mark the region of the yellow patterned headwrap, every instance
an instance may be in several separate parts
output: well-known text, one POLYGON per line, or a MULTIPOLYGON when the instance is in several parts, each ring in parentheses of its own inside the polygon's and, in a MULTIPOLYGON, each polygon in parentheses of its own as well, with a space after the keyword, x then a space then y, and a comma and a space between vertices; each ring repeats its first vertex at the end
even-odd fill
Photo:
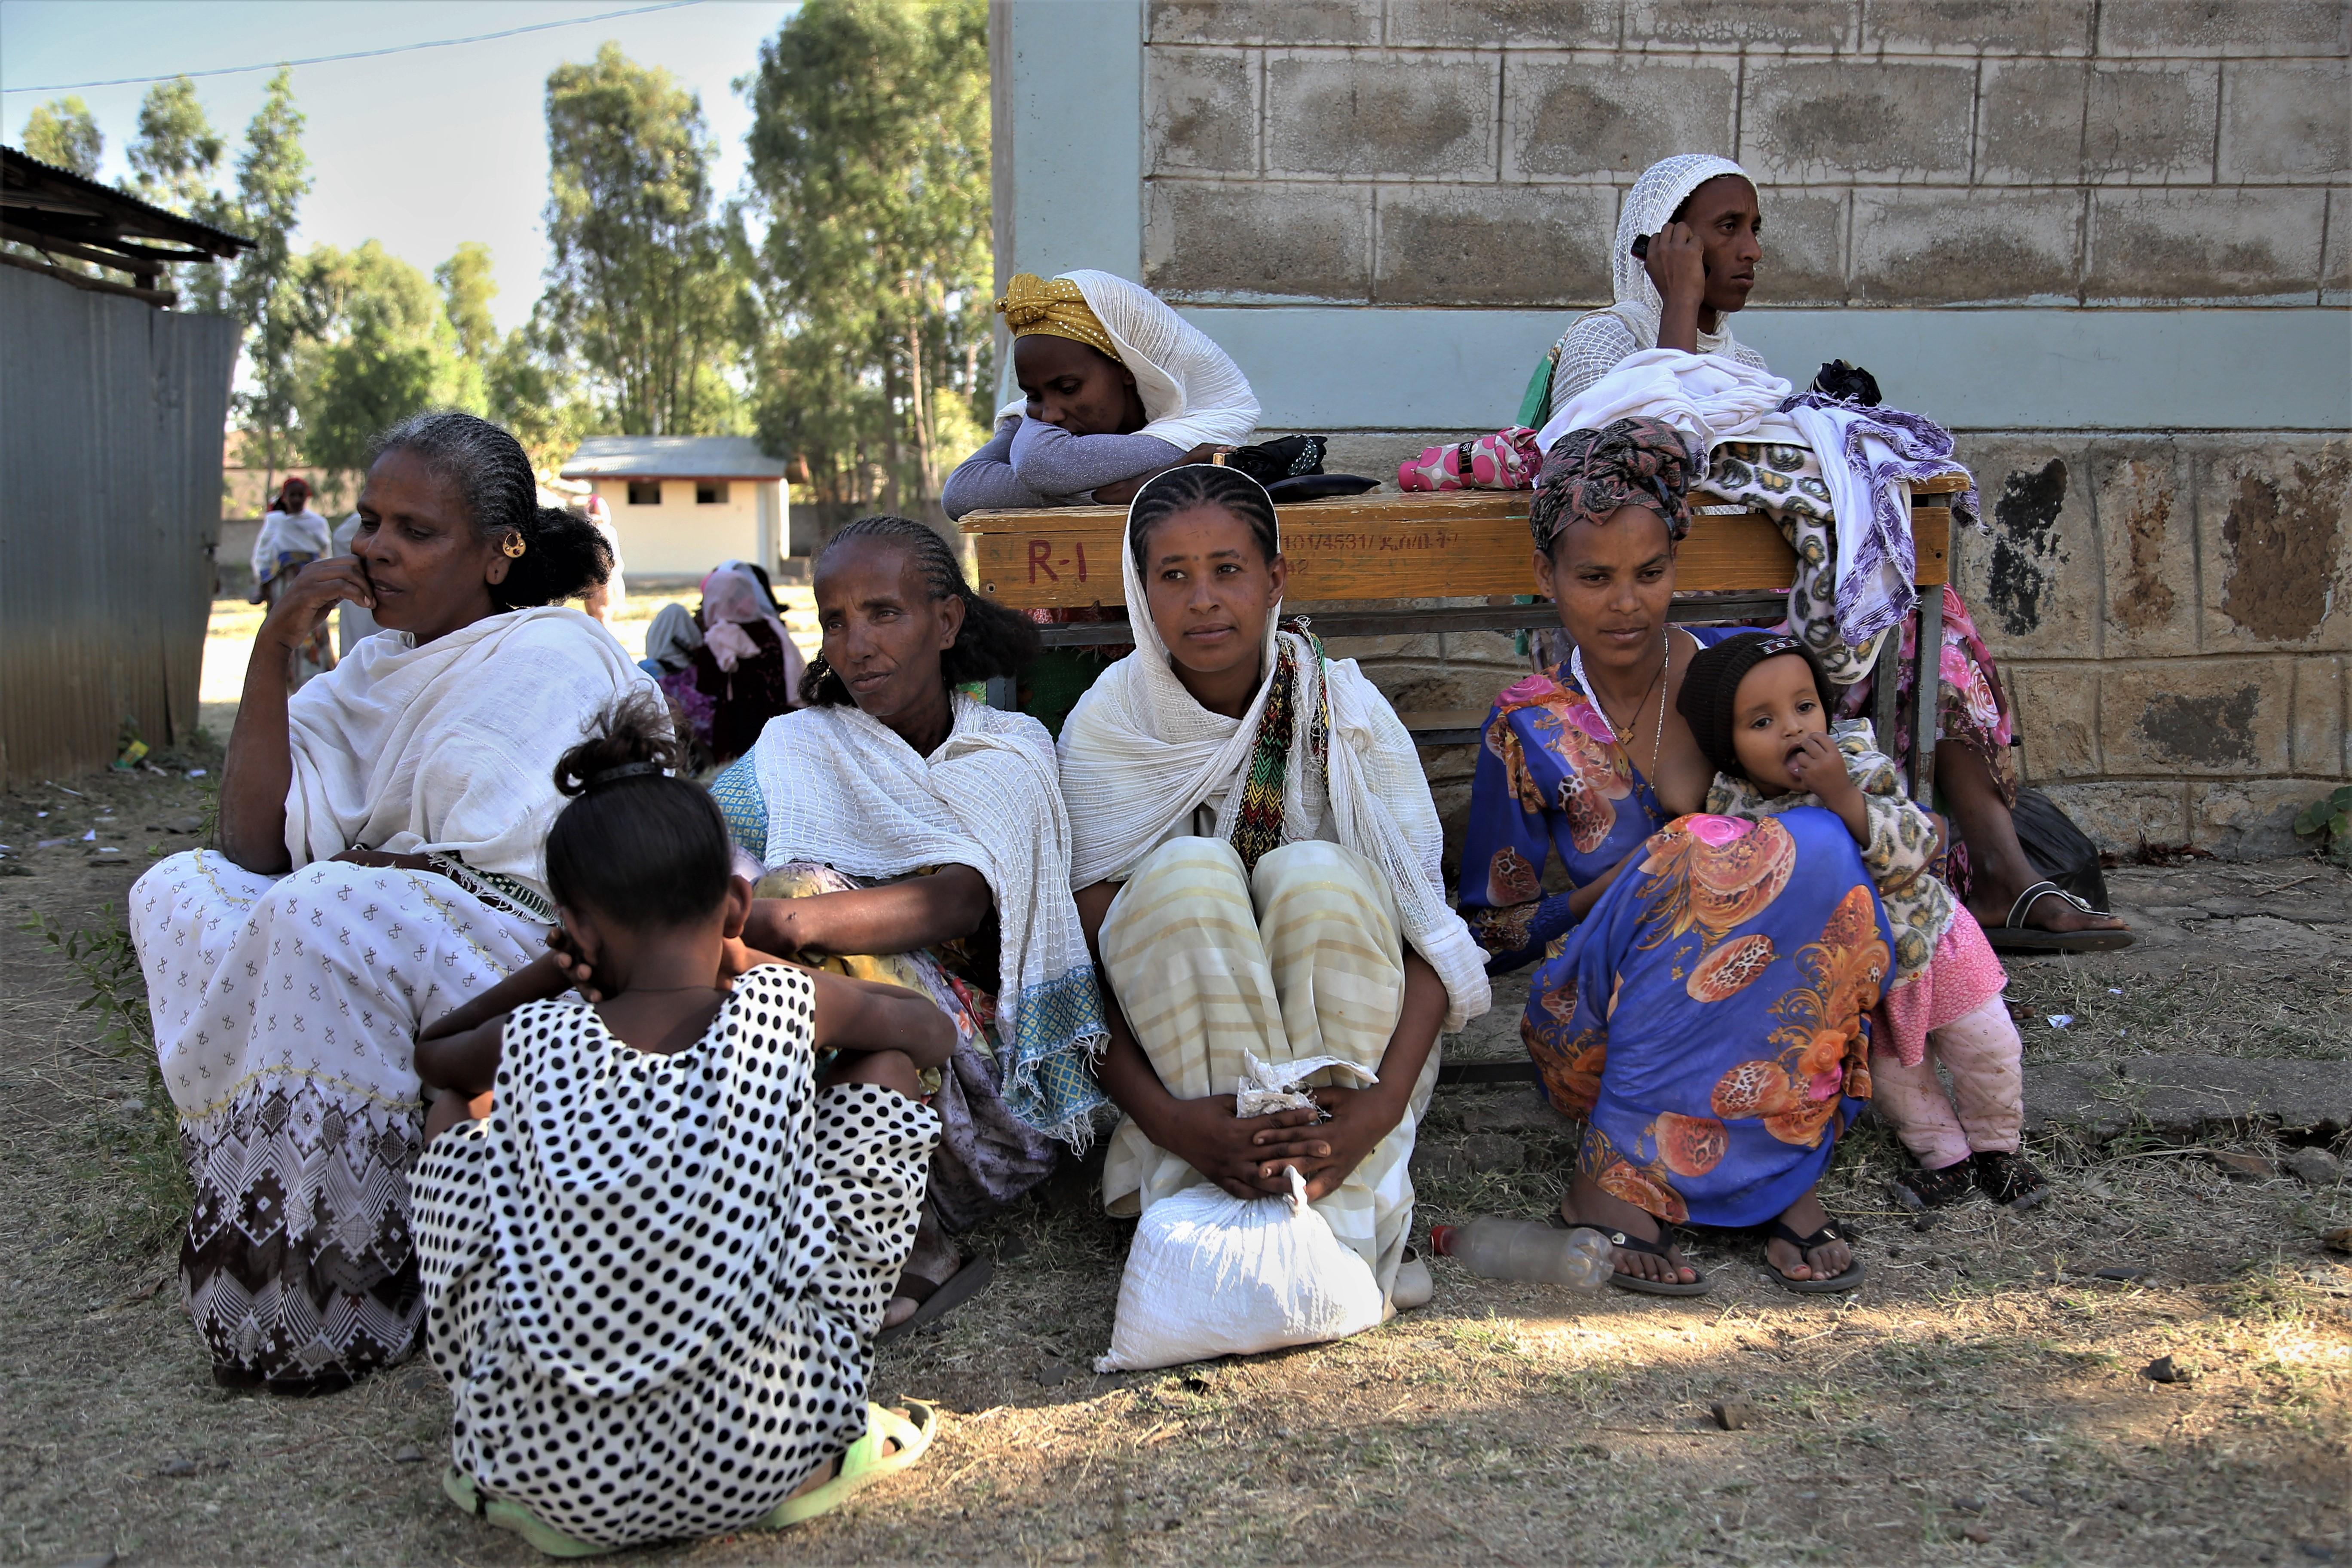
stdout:
POLYGON ((1116 362, 1121 361, 1118 348, 1087 301, 1077 283, 1066 279, 1044 279, 1033 274, 1020 273, 1009 279, 1007 294, 995 304, 1015 338, 1035 334, 1055 335, 1090 346, 1116 362))

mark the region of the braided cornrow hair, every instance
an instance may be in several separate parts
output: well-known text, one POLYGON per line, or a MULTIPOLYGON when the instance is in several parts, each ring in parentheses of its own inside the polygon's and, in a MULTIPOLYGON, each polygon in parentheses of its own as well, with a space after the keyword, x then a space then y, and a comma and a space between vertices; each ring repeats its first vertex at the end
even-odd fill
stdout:
MULTIPOLYGON (((941 675, 948 688, 1018 674, 1033 661, 1039 648, 1039 634, 1031 621, 973 591, 954 555, 936 531, 919 521, 893 515, 873 515, 852 521, 829 541, 819 553, 813 575, 834 550, 851 541, 873 540, 898 546, 913 553, 933 602, 956 596, 964 602, 964 618, 955 641, 941 656, 941 675)), ((826 706, 854 705, 845 684, 821 656, 808 666, 798 692, 803 705, 826 706)))
POLYGON ((431 471, 454 485, 479 537, 495 540, 512 531, 524 540, 524 552, 512 560, 503 582, 488 586, 492 602, 500 611, 559 603, 606 582, 614 564, 610 547, 583 512, 539 506, 536 479, 522 447, 509 433, 485 419, 456 410, 417 414, 380 434, 372 444, 370 462, 394 449, 415 453, 431 471))
POLYGON ((1139 575, 1149 579, 1147 544, 1150 530, 1167 518, 1197 506, 1213 505, 1227 510, 1246 522, 1265 560, 1270 563, 1279 554, 1279 531, 1272 497, 1261 483, 1237 468, 1207 464, 1190 464, 1165 471, 1140 488, 1130 507, 1129 532, 1130 549, 1139 575))

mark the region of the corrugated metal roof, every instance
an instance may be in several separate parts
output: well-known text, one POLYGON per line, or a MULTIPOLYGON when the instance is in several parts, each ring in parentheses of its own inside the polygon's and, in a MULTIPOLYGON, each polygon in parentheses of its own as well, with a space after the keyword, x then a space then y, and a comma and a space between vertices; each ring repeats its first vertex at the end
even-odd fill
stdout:
POLYGON ((156 206, 126 193, 34 157, 17 148, 0 146, 0 184, 8 194, 0 196, 0 205, 12 209, 11 225, 79 238, 55 221, 73 218, 96 225, 118 237, 163 239, 225 258, 255 247, 253 240, 156 206), (41 205, 41 195, 64 198, 73 210, 64 211, 41 205))
POLYGON ((783 479, 786 464, 761 452, 756 440, 747 437, 692 437, 613 436, 587 437, 560 472, 564 479, 783 479))

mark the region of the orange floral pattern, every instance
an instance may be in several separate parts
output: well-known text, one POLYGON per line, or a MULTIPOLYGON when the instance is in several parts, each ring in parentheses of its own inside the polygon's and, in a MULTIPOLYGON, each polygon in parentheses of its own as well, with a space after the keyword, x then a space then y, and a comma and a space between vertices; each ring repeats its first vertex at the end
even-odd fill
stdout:
POLYGON ((1759 1119, 1771 1136, 1789 1145, 1816 1147, 1844 1099, 1868 1097, 1868 1035, 1864 1016, 1878 999, 1891 960, 1874 899, 1867 886, 1856 886, 1833 909, 1819 941, 1801 948, 1794 962, 1804 983, 1787 991, 1771 1009, 1780 1025, 1767 1039, 1778 1056, 1739 1063, 1720 1076, 1709 1099, 1717 1116, 1759 1119))

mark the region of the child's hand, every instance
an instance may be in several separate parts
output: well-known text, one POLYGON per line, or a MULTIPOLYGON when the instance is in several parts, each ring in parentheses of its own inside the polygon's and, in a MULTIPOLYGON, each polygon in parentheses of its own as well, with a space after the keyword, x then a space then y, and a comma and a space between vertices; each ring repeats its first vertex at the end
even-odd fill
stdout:
POLYGON ((539 962, 551 963, 566 983, 566 988, 577 989, 584 999, 592 1004, 604 999, 602 991, 593 984, 593 969, 581 955, 564 927, 560 923, 551 928, 547 940, 549 952, 539 962))
POLYGON ((1804 736, 1789 763, 1790 773, 1800 785, 1816 795, 1826 807, 1835 811, 1860 798, 1860 791, 1846 769, 1843 754, 1827 733, 1816 732, 1804 736))

